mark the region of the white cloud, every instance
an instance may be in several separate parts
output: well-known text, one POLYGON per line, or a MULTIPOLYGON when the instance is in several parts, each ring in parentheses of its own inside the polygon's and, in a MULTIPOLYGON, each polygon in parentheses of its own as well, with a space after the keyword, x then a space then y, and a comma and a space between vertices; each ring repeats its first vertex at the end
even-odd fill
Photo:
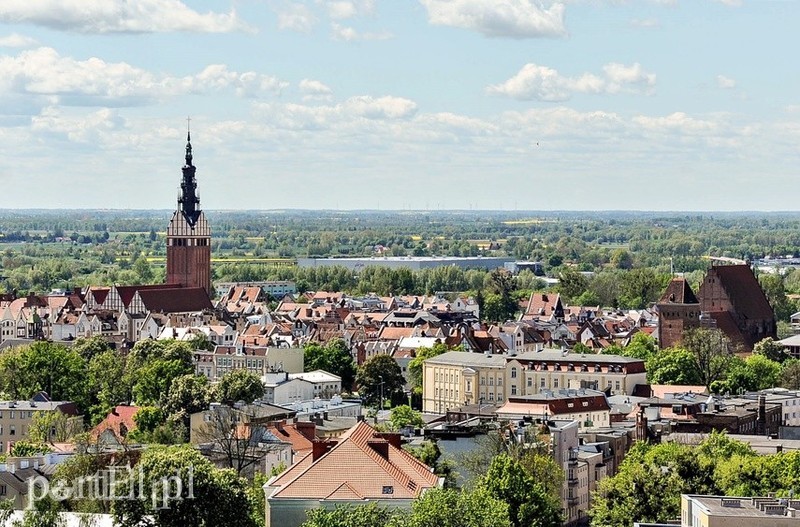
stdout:
POLYGON ((359 16, 365 16, 374 14, 374 0, 322 0, 326 7, 330 18, 336 20, 341 20, 353 18, 359 16))
POLYGON ((532 0, 419 0, 427 10, 430 23, 474 30, 488 37, 532 38, 537 37, 559 37, 565 35, 564 14, 565 7, 563 3, 555 2, 547 8, 532 0))
POLYGON ((200 94, 232 90, 236 95, 245 97, 279 93, 289 84, 274 77, 251 72, 232 72, 224 65, 209 65, 196 75, 181 77, 157 75, 126 63, 109 63, 97 58, 82 60, 60 56, 53 48, 38 48, 22 52, 17 56, 0 56, 0 93, 36 95, 64 105, 124 106, 146 104, 168 97, 189 93, 200 94))
POLYGON ((332 97, 332 91, 330 87, 319 81, 308 79, 302 79, 298 86, 300 91, 303 95, 303 101, 320 100, 330 100, 332 97))
POLYGON ((291 2, 275 8, 278 18, 278 28, 282 30, 288 30, 300 33, 310 33, 318 21, 312 10, 306 5, 302 3, 291 2))
POLYGON ((54 107, 48 107, 43 109, 40 115, 34 116, 31 121, 31 128, 33 132, 59 134, 64 136, 72 142, 85 143, 95 143, 105 134, 125 128, 126 121, 115 111, 110 109, 101 109, 82 116, 75 116, 67 115, 59 109, 54 107))
POLYGON ((244 23, 238 19, 234 11, 225 14, 212 12, 202 14, 188 7, 181 0, 140 0, 132 1, 110 0, 4 0, 0 9, 0 22, 11 23, 28 23, 65 31, 74 31, 84 33, 115 33, 122 32, 141 33, 179 31, 196 32, 227 32, 248 29, 244 23))
POLYGON ((676 132, 682 135, 709 135, 719 132, 721 128, 721 123, 715 120, 704 119, 700 119, 692 117, 683 112, 676 112, 667 116, 661 117, 641 116, 637 116, 632 119, 633 123, 643 128, 644 130, 664 133, 667 132, 676 132))
POLYGON ((33 38, 15 33, 0 38, 0 47, 13 48, 29 48, 37 46, 37 41, 33 38))
POLYGON ((375 40, 387 40, 394 36, 390 33, 385 31, 381 32, 367 32, 361 33, 351 27, 343 26, 335 22, 331 24, 333 39, 347 42, 375 40))
POLYGON ((736 88, 737 84, 735 80, 731 78, 727 77, 723 75, 717 75, 716 80, 717 86, 721 89, 732 89, 736 88))
POLYGON ((269 116, 270 121, 280 128, 295 130, 321 130, 344 126, 349 127, 374 121, 379 122, 410 119, 417 111, 417 104, 413 101, 401 97, 385 96, 376 98, 369 96, 356 96, 334 105, 307 105, 291 103, 281 104, 273 103, 256 105, 258 109, 269 116))
POLYGON ((528 63, 518 73, 503 83, 489 86, 486 92, 496 95, 503 95, 522 100, 563 101, 568 99, 575 93, 615 94, 620 92, 635 93, 650 93, 655 85, 656 75, 645 72, 640 64, 626 65, 615 63, 606 64, 603 68, 603 76, 585 73, 578 77, 569 77, 561 75, 557 70, 544 66, 528 63))

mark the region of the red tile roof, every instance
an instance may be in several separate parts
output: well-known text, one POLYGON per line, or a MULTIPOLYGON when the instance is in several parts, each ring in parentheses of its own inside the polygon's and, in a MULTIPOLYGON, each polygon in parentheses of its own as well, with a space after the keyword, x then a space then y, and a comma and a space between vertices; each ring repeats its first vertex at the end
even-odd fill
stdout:
POLYGON ((684 278, 673 278, 670 282, 666 290, 658 303, 698 304, 699 302, 688 283, 684 278))
POLYGON ((149 289, 145 289, 138 291, 138 293, 147 310, 153 312, 172 313, 193 312, 213 309, 211 302, 204 288, 197 287, 195 288, 185 288, 173 289, 169 288, 149 289))
POLYGON ((425 489, 438 486, 439 479, 428 466, 424 465, 402 449, 395 446, 366 423, 362 421, 346 432, 331 449, 314 460, 314 454, 308 454, 288 470, 267 484, 278 488, 269 499, 323 499, 351 501, 355 499, 376 499, 385 500, 418 498, 425 489))
POLYGON ((97 439, 105 430, 111 430, 118 439, 123 439, 128 433, 136 428, 133 418, 140 407, 121 405, 116 407, 94 428, 90 432, 91 437, 97 439), (126 431, 123 435, 121 428, 123 425, 126 431))
POLYGON ((738 314, 743 316, 747 319, 774 319, 774 313, 757 279, 748 265, 722 265, 712 267, 709 271, 709 275, 715 275, 727 293, 738 314))

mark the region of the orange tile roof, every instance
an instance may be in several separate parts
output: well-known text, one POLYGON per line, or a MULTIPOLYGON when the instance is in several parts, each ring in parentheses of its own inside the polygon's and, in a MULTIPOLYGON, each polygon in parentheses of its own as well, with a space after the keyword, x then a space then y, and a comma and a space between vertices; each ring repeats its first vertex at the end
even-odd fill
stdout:
POLYGON ((118 439, 122 439, 128 433, 136 428, 136 425, 133 417, 140 408, 135 406, 119 405, 112 410, 96 427, 92 429, 90 433, 91 437, 96 438, 100 436, 105 430, 111 430, 118 439), (123 424, 126 429, 126 434, 121 434, 121 428, 123 424))
POLYGON ((313 447, 313 443, 296 429, 295 425, 278 424, 267 427, 267 430, 280 440, 291 443, 293 451, 298 454, 304 454, 312 451, 313 447))
POLYGON ((440 480, 431 469, 400 448, 394 447, 363 420, 343 434, 328 452, 313 460, 313 454, 309 454, 269 484, 277 489, 270 498, 347 500, 362 499, 412 499, 418 497, 425 489, 437 486, 440 480), (382 455, 378 450, 386 450, 386 456, 382 455), (391 494, 383 493, 390 486, 391 494))

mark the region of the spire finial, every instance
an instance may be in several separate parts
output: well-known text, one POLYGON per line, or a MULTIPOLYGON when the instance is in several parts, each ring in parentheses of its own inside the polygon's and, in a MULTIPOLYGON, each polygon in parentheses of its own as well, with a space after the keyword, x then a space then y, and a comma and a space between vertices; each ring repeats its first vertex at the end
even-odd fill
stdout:
POLYGON ((185 158, 187 166, 192 166, 192 150, 190 134, 190 126, 191 118, 187 116, 187 137, 186 154, 185 158))

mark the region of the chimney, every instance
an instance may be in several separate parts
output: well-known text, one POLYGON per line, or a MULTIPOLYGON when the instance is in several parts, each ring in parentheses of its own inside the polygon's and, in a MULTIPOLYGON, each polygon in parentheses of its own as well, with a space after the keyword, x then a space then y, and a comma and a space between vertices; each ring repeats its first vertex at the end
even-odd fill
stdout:
POLYGON ((757 433, 764 436, 767 432, 766 425, 766 397, 763 393, 758 396, 757 427, 757 433))
POLYGON ((328 421, 329 419, 329 414, 327 410, 326 410, 324 411, 323 412, 323 420, 328 421))
POLYGON ((312 462, 317 460, 328 452, 333 445, 332 443, 326 440, 315 440, 312 444, 312 462))
POLYGON ((400 449, 402 446, 402 438, 401 434, 397 433, 376 433, 375 436, 377 438, 385 439, 389 444, 395 448, 400 449))
POLYGON ((367 445, 384 458, 388 460, 389 452, 389 442, 384 439, 373 439, 368 441, 367 445))
POLYGON ((295 429, 308 440, 313 441, 316 439, 316 427, 315 423, 307 421, 297 421, 295 424, 295 429))
POLYGON ((111 414, 115 416, 118 416, 119 414, 117 410, 117 407, 115 407, 111 410, 111 414))

